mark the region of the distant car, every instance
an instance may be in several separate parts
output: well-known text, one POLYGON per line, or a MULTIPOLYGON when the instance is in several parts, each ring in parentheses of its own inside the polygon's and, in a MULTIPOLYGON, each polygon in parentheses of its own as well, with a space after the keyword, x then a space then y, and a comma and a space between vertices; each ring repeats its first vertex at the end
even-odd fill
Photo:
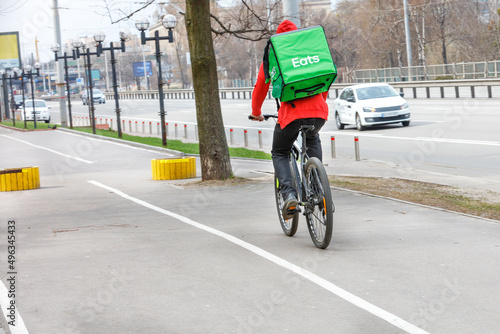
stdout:
MULTIPOLYGON (((94 103, 98 103, 100 104, 102 103, 106 103, 106 98, 104 94, 98 89, 93 89, 92 92, 94 103)), ((83 105, 87 105, 89 102, 89 100, 87 96, 87 92, 85 90, 82 95, 82 99, 83 105)))
POLYGON ((24 106, 24 111, 26 111, 21 114, 24 121, 24 115, 26 115, 26 121, 33 121, 34 117, 33 116, 34 110, 36 113, 36 121, 45 121, 45 123, 49 123, 51 118, 49 108, 44 100, 34 100, 34 104, 32 100, 26 100, 24 106))
POLYGON ((23 96, 21 95, 14 95, 14 101, 16 110, 22 106, 23 104, 23 96))
POLYGON ((401 122, 403 126, 409 126, 410 122, 410 111, 407 101, 393 87, 385 83, 371 83, 349 86, 344 88, 339 97, 334 102, 334 112, 336 124, 339 130, 344 129, 345 125, 355 125, 360 132, 367 126, 388 124, 401 122))

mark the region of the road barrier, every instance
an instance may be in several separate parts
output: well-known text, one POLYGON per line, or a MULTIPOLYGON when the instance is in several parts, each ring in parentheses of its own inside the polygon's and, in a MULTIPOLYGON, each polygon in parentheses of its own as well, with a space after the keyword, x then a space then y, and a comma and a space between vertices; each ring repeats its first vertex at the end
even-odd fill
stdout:
MULTIPOLYGON (((497 78, 493 79, 474 79, 452 80, 407 81, 387 82, 402 93, 405 93, 405 97, 420 98, 477 98, 481 97, 488 98, 500 98, 500 79, 497 78)), ((219 88, 220 99, 251 99, 252 95, 253 87, 240 87, 238 88, 219 88)), ((137 92, 119 92, 119 99, 158 99, 159 92, 155 91, 137 92)), ((180 89, 178 90, 164 90, 165 99, 194 99, 194 89, 180 89)), ((337 83, 332 85, 328 94, 328 98, 335 98, 339 96, 341 90, 352 84, 350 83, 337 83)), ((110 100, 114 99, 113 93, 107 93, 106 98, 110 100)), ((267 99, 273 99, 269 91, 267 99)))
POLYGON ((39 167, 25 167, 23 168, 15 168, 0 170, 0 191, 9 191, 28 190, 41 188, 40 187, 39 167))
POLYGON ((196 178, 196 162, 195 157, 186 157, 184 158, 162 159, 151 159, 152 170, 152 174, 153 180, 170 180, 179 179, 196 178))
MULTIPOLYGON (((241 147, 264 150, 268 150, 272 147, 273 128, 250 128, 229 126, 225 127, 226 133, 226 138, 230 147, 241 147)), ((152 134, 154 122, 149 121, 149 130, 146 121, 140 120, 142 127, 138 126, 139 121, 132 119, 122 120, 123 124, 122 129, 123 133, 142 136, 160 136, 160 122, 156 122, 156 134, 152 134), (128 121, 128 130, 125 126, 128 121), (135 132, 132 124, 135 123, 135 132)), ((168 121, 165 123, 167 139, 175 139, 189 140, 193 142, 198 142, 198 129, 196 123, 174 123, 173 138, 169 134, 168 121), (185 130, 182 136, 178 129, 181 125, 185 130)), ((75 126, 91 126, 88 117, 78 116, 74 115, 74 122, 75 126)), ((104 118, 97 127, 106 129, 109 125, 109 129, 116 131, 117 129, 113 128, 113 118, 104 118)), ((336 158, 335 136, 331 136, 331 157, 336 158)), ((356 160, 359 161, 359 139, 355 138, 355 148, 356 160)))
POLYGON ((359 144, 359 140, 358 136, 356 136, 354 137, 355 151, 355 157, 356 161, 360 161, 361 160, 360 157, 359 144))
POLYGON ((331 136, 331 156, 332 158, 336 158, 336 154, 335 141, 335 136, 331 136))

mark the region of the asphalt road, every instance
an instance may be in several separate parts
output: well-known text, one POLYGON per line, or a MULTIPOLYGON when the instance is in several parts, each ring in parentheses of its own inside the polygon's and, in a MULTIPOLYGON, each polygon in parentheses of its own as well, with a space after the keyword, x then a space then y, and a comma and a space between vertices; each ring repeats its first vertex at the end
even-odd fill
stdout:
MULTIPOLYGON (((17 321, 23 318, 24 330, 18 322, 17 333, 377 333, 497 333, 499 326, 500 291, 498 280, 500 272, 500 225, 485 220, 346 191, 333 190, 336 207, 333 241, 327 250, 316 249, 310 239, 302 217, 297 235, 291 239, 283 234, 277 219, 270 174, 272 163, 233 159, 232 164, 236 175, 258 178, 254 184, 183 190, 181 181, 152 181, 150 160, 167 155, 59 131, 13 132, 0 128, 0 167, 40 166, 41 188, 36 190, 0 193, 1 217, 0 257, 6 257, 8 219, 16 221, 17 259, 17 321)), ((8 287, 7 276, 1 280, 8 287)), ((2 310, 7 309, 2 298, 2 310)))
MULTIPOLYGON (((325 160, 331 158, 331 136, 335 137, 335 146, 336 156, 351 159, 355 158, 354 135, 359 137, 361 160, 380 161, 400 169, 410 169, 432 173, 482 179, 488 190, 500 190, 500 137, 498 129, 500 118, 497 100, 465 99, 409 99, 412 115, 411 126, 403 128, 400 124, 371 128, 359 133, 353 126, 340 131, 336 129, 332 109, 330 113, 330 121, 326 123, 321 133, 325 160)), ((244 129, 248 129, 248 144, 250 148, 259 149, 258 129, 262 131, 262 145, 264 150, 270 151, 274 122, 250 122, 247 117, 251 109, 251 102, 247 100, 221 100, 227 140, 233 137, 234 146, 244 146, 244 129), (229 129, 233 129, 232 136, 229 129)), ((121 100, 122 118, 125 122, 124 132, 143 132, 142 122, 145 122, 144 133, 149 134, 149 122, 152 122, 151 135, 157 135, 157 125, 159 121, 157 100, 121 100)), ((196 114, 194 100, 165 100, 169 138, 183 137, 185 123, 189 141, 194 141, 196 136, 195 132, 196 114)), ((114 115, 114 101, 108 100, 106 104, 95 105, 97 118, 103 122, 114 115)), ((88 114, 88 107, 74 101, 73 110, 76 124, 80 124, 88 114)), ((273 100, 267 100, 264 105, 263 113, 275 113, 275 104, 273 100)), ((53 120, 58 121, 58 103, 51 103, 53 120)), ((331 108, 334 100, 328 100, 331 108)))

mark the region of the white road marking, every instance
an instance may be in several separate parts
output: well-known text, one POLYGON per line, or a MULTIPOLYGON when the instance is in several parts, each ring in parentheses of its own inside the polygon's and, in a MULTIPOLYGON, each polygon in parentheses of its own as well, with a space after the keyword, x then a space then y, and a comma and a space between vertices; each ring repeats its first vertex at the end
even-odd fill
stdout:
MULTIPOLYGON (((2 281, 0 279, 0 303, 2 311, 3 316, 7 322, 12 321, 6 314, 8 305, 10 305, 11 299, 7 297, 9 293, 8 290, 2 281)), ((27 329, 16 305, 15 320, 15 326, 9 325, 10 333, 15 334, 29 334, 27 329)))
POLYGON ((431 137, 409 137, 389 136, 381 134, 368 134, 346 133, 341 133, 334 131, 330 131, 328 132, 322 132, 322 134, 341 135, 355 137, 353 136, 358 136, 359 138, 368 137, 366 138, 373 137, 384 139, 411 140, 409 141, 423 141, 436 142, 458 144, 482 145, 485 146, 500 146, 500 142, 490 141, 471 140, 461 139, 454 139, 431 137))
POLYGON ((139 199, 133 197, 113 188, 93 180, 88 182, 94 185, 114 193, 121 197, 147 208, 171 217, 189 225, 220 237, 257 255, 297 274, 312 282, 352 304, 384 320, 392 325, 401 329, 410 334, 427 334, 429 333, 408 322, 374 305, 351 293, 326 280, 307 270, 285 260, 256 246, 216 229, 207 226, 180 215, 161 208, 139 199))
POLYGON ((412 119, 411 122, 418 122, 433 123, 442 123, 445 121, 433 120, 416 120, 412 119))
POLYGON ((6 135, 1 135, 8 138, 14 140, 21 142, 30 146, 48 151, 58 155, 65 156, 63 157, 74 159, 78 161, 83 162, 88 164, 92 164, 94 162, 77 157, 65 154, 51 149, 41 146, 35 145, 27 141, 22 140, 6 135))

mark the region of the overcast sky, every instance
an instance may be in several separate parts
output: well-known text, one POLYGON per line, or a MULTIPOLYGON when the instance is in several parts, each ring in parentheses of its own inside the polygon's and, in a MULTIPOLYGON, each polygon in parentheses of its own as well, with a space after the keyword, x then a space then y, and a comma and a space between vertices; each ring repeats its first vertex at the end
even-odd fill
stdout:
MULTIPOLYGON (((24 59, 33 53, 36 60, 35 43, 35 38, 39 40, 38 47, 40 61, 45 62, 53 58, 53 53, 49 47, 55 43, 54 23, 52 6, 53 0, 0 0, 0 32, 19 31, 21 43, 21 52, 24 59)), ((104 0, 58 0, 59 12, 63 44, 66 40, 86 36, 93 36, 96 31, 104 31, 107 36, 105 42, 106 46, 111 41, 119 41, 119 31, 128 28, 134 34, 139 34, 134 25, 134 19, 116 24, 112 24, 106 9, 104 0)), ((141 7, 145 0, 106 0, 115 9, 121 8, 129 12, 141 7)), ((155 6, 150 6, 136 17, 150 15, 155 11, 155 6)), ((121 18, 117 12, 112 12, 113 21, 121 18)), ((173 2, 183 2, 182 0, 172 1, 173 2)))
MULTIPOLYGON (((24 57, 33 53, 36 59, 35 44, 35 39, 39 40, 38 47, 40 61, 47 61, 54 56, 49 47, 55 43, 55 37, 52 4, 53 0, 0 0, 0 32, 19 31, 21 43, 21 52, 24 57)), ((72 39, 87 35, 92 37, 96 31, 104 31, 106 35, 105 45, 112 41, 119 41, 119 31, 128 28, 134 34, 138 32, 132 21, 116 24, 112 24, 104 6, 104 0, 58 0, 59 11, 62 39, 63 44, 67 39, 72 39)), ((137 8, 142 0, 129 0, 111 1, 107 3, 119 3, 122 9, 137 8)), ((155 7, 147 8, 142 15, 146 16, 154 11, 155 7)), ((118 19, 116 12, 112 19, 118 19)))

